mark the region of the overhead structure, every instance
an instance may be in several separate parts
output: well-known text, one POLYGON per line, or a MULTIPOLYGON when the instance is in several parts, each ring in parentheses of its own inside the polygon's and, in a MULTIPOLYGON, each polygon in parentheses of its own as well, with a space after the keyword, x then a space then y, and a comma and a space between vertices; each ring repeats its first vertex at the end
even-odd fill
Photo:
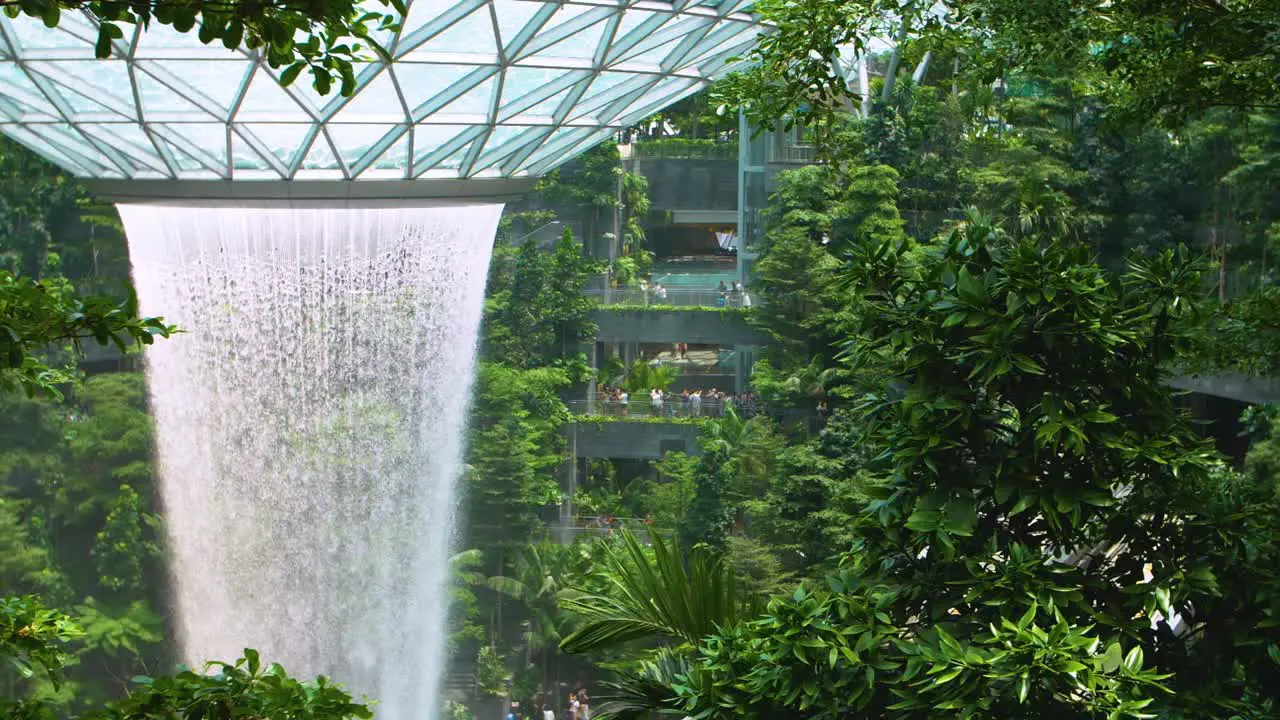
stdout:
POLYGON ((752 45, 760 25, 748 12, 753 0, 410 0, 401 31, 377 38, 394 60, 366 64, 358 73, 358 90, 350 97, 317 95, 304 75, 287 89, 252 50, 230 51, 157 25, 114 42, 110 59, 95 60, 96 20, 82 11, 64 12, 59 27, 48 29, 36 19, 0 17, 0 131, 84 179, 142 181, 398 181, 536 177, 635 122, 691 94, 735 67, 732 59, 752 45))

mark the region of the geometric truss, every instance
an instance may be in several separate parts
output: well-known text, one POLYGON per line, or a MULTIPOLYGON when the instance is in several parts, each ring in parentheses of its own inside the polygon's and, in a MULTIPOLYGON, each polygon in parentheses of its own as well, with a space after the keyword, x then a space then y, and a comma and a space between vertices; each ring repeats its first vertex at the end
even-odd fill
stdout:
POLYGON ((536 177, 741 65, 727 61, 751 47, 761 27, 747 11, 754 0, 410 0, 401 31, 376 37, 394 60, 358 66, 357 91, 349 98, 317 95, 304 75, 286 89, 254 52, 201 44, 194 33, 181 34, 157 23, 114 42, 111 58, 95 60, 96 22, 82 11, 65 11, 57 28, 48 29, 37 19, 0 17, 0 131, 80 177, 98 179, 253 180, 392 180, 489 177, 536 177))

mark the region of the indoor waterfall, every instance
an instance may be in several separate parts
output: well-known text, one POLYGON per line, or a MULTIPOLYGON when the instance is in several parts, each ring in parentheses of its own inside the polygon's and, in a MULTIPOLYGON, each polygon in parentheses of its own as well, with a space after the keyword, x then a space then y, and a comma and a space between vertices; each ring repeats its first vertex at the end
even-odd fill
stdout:
POLYGON ((299 677, 323 674, 376 701, 377 716, 394 720, 437 716, 444 665, 449 557, 462 442, 488 263, 501 205, 469 205, 416 208, 306 209, 121 205, 142 311, 179 325, 186 332, 148 348, 147 358, 179 637, 185 660, 194 667, 210 659, 231 660, 251 646, 299 677))

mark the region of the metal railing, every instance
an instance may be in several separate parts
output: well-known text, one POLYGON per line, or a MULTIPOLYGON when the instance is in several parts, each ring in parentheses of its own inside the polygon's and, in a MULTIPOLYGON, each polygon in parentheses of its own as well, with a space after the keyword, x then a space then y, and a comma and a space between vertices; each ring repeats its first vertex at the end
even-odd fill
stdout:
MULTIPOLYGON (((594 394, 583 400, 573 400, 566 403, 571 413, 581 415, 638 419, 647 418, 711 418, 723 416, 725 401, 703 398, 697 403, 685 401, 677 394, 655 405, 647 392, 641 392, 632 397, 624 404, 618 400, 598 394, 594 394)), ((735 406, 739 413, 743 415, 743 409, 735 406)))
POLYGON ((759 302, 758 296, 751 292, 730 292, 722 293, 717 290, 696 290, 681 288, 666 288, 662 291, 657 291, 652 288, 627 287, 607 290, 586 290, 585 294, 596 299, 604 305, 672 306, 681 307, 748 307, 759 302))

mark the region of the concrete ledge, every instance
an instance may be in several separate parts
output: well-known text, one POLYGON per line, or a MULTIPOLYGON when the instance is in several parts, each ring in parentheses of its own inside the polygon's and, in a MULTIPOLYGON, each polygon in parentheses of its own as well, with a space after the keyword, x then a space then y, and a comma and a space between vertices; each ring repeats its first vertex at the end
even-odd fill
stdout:
POLYGON ((577 457, 628 459, 646 459, 659 460, 666 452, 681 451, 693 455, 702 454, 696 440, 702 427, 694 424, 660 423, 618 420, 620 421, 589 421, 570 424, 565 429, 571 449, 577 457))
POLYGON ((1179 389, 1249 403, 1280 403, 1280 378, 1252 377, 1234 373, 1226 373, 1212 376, 1181 376, 1170 379, 1169 385, 1179 389))
POLYGON ((592 319, 598 326, 597 340, 605 342, 679 342, 727 346, 758 346, 768 344, 768 338, 749 324, 743 313, 734 311, 698 310, 621 310, 604 307, 593 312, 592 319))

